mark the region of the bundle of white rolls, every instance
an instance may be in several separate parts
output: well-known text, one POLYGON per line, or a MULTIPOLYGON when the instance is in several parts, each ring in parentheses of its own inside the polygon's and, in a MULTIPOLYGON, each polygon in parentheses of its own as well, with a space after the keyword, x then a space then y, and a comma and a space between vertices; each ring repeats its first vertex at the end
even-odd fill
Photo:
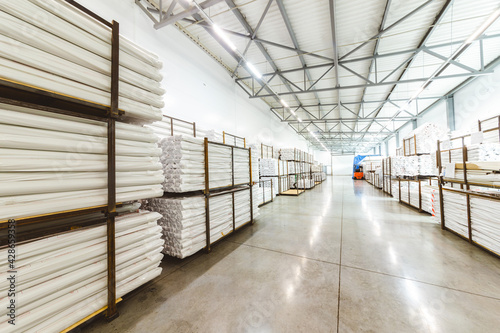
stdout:
MULTIPOLYGON (((204 196, 190 196, 192 197, 168 198, 154 198, 147 201, 145 207, 158 212, 164 216, 157 223, 162 227, 165 244, 163 253, 180 258, 184 258, 193 254, 206 247, 206 209, 204 196)), ((233 231, 233 205, 231 192, 209 198, 210 223, 210 242, 214 242, 233 231)), ((250 189, 234 192, 234 199, 235 227, 237 228, 250 221, 250 189)), ((256 194, 254 192, 253 208, 254 217, 258 216, 258 204, 256 194)))
MULTIPOLYGON (((16 249, 20 255, 16 262, 16 325, 11 325, 5 320, 0 323, 0 332, 59 332, 105 306, 107 302, 107 256, 106 225, 101 225, 56 235, 16 245, 16 249)), ((123 296, 134 289, 160 275, 162 269, 158 267, 162 258, 163 241, 161 237, 161 228, 156 224, 161 214, 145 211, 140 211, 116 217, 116 288, 117 298, 123 296)), ((2 265, 0 287, 2 296, 0 300, 2 317, 6 317, 10 300, 7 296, 9 285, 6 260, 2 265)), ((7 248, 0 251, 7 259, 7 248)))
MULTIPOLYGON (((111 30, 97 21, 62 0, 45 1, 41 0, 28 0, 30 1, 13 2, 1 1, 0 6, 0 77, 12 81, 103 105, 109 105, 111 88, 111 30)), ((163 96, 165 92, 161 85, 162 76, 160 72, 162 65, 157 56, 139 47, 123 37, 120 38, 119 103, 119 107, 128 116, 147 122, 161 119, 161 109, 164 105, 163 96)))
MULTIPOLYGON (((0 140, 0 220, 38 215, 107 204, 107 123, 8 105, 0 105, 0 129, 2 133, 0 140)), ((153 197, 162 195, 161 184, 164 178, 159 159, 161 151, 156 144, 157 137, 149 130, 135 125, 116 122, 116 195, 117 203, 153 197)))
POLYGON ((447 131, 443 128, 433 123, 427 123, 414 130, 406 137, 403 139, 408 140, 405 146, 405 150, 406 155, 410 155, 429 154, 437 149, 437 141, 441 139, 447 135, 447 131))
POLYGON ((279 164, 278 160, 271 158, 261 158, 260 161, 260 173, 261 177, 276 176, 279 174, 279 164))
POLYGON ((471 215, 472 237, 475 242, 491 250, 500 255, 500 220, 498 214, 498 209, 500 209, 500 201, 481 197, 471 196, 471 215))
POLYGON ((254 171, 250 167, 250 162, 251 158, 249 150, 245 149, 234 148, 233 150, 234 158, 233 156, 234 170, 234 185, 245 184, 250 184, 250 173, 254 171))
POLYGON ((162 150, 161 161, 165 176, 165 180, 163 184, 163 188, 165 192, 185 192, 201 190, 205 189, 205 154, 204 150, 203 139, 180 135, 168 137, 160 140, 159 144, 162 150))
POLYGON ((455 192, 448 191, 444 190, 443 193, 443 201, 445 224, 446 227, 465 237, 468 237, 467 205, 467 200, 466 195, 455 192))
POLYGON ((284 148, 280 150, 280 159, 283 160, 289 161, 294 160, 298 160, 297 151, 295 148, 284 148))

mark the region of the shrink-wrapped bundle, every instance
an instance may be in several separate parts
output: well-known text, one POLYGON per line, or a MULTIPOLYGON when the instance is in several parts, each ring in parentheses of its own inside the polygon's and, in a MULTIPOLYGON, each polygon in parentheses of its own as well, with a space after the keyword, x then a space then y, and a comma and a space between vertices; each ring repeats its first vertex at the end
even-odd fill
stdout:
POLYGON ((446 136, 447 132, 444 128, 432 123, 427 123, 414 130, 404 139, 407 140, 405 146, 405 151, 406 155, 410 155, 429 154, 437 149, 437 141, 441 139, 446 136))
MULTIPOLYGON (((247 223, 251 221, 251 217, 250 210, 252 208, 250 204, 250 190, 249 189, 240 191, 234 193, 235 215, 235 228, 238 228, 247 223)), ((254 215, 259 215, 256 213, 254 208, 254 215)))
POLYGON ((393 180, 392 183, 392 196, 397 200, 401 199, 400 198, 399 193, 399 182, 395 180, 393 180))
POLYGON ((435 154, 430 154, 432 155, 422 155, 418 156, 418 175, 427 176, 432 176, 437 175, 437 169, 435 166, 435 154))
POLYGON ((297 184, 297 188, 302 189, 309 189, 315 186, 315 184, 314 180, 306 177, 303 178, 298 180, 297 184))
POLYGON ((201 190, 205 189, 205 157, 203 139, 180 135, 166 137, 160 140, 160 146, 163 152, 161 158, 162 163, 165 176, 165 180, 163 187, 165 192, 185 192, 201 190))
POLYGON ((288 174, 292 175, 293 174, 300 173, 300 168, 298 167, 298 163, 293 161, 289 161, 287 162, 288 174))
POLYGON ((252 148, 251 153, 252 174, 252 182, 254 183, 258 182, 259 178, 259 172, 260 168, 259 161, 259 155, 258 151, 257 151, 252 148))
POLYGON ((283 162, 284 161, 279 161, 275 159, 271 158, 263 158, 265 159, 260 159, 260 175, 263 177, 272 176, 276 176, 280 173, 278 172, 279 166, 279 162, 283 162))
POLYGON ((415 182, 411 181, 413 182, 408 182, 410 194, 408 195, 410 196, 409 200, 409 204, 414 207, 416 208, 420 208, 420 195, 419 182, 415 182))
POLYGON ((473 241, 500 255, 500 219, 498 213, 500 206, 500 200, 491 199, 475 196, 471 196, 470 202, 471 212, 472 237, 473 241))
MULTIPOLYGON (((421 209, 426 212, 434 215, 434 206, 436 202, 436 196, 438 192, 438 188, 437 187, 425 184, 422 181, 421 190, 421 209)), ((439 204, 439 202, 436 203, 439 204)))
MULTIPOLYGON (((206 221, 205 196, 189 196, 191 197, 167 198, 156 198, 148 200, 145 206, 150 209, 160 213, 164 216, 157 222, 162 228, 165 243, 163 253, 180 258, 184 258, 197 252, 206 246, 206 221)), ((210 224, 210 242, 213 243, 233 230, 233 202, 231 193, 225 193, 225 194, 209 198, 210 224)), ((250 190, 246 189, 234 193, 234 204, 235 222, 237 228, 250 220, 250 190)), ((254 217, 258 216, 258 202, 257 197, 254 192, 253 210, 254 208, 254 217)))
POLYGON ((194 197, 176 198, 156 198, 148 200, 146 207, 147 208, 160 213, 163 217, 157 222, 162 228, 163 237, 165 241, 163 253, 181 258, 189 256, 195 253, 206 246, 206 225, 205 200, 203 196, 192 196, 194 197))
MULTIPOLYGON (((109 106, 111 89, 111 30, 65 2, 60 0, 49 1, 31 0, 14 3, 4 1, 0 5, 0 48, 0 70, 2 78, 64 95, 109 106), (44 20, 32 19, 44 15, 44 20)), ((147 122, 161 119, 161 109, 164 105, 162 96, 165 92, 161 87, 162 77, 160 73, 162 65, 157 56, 142 49, 122 36, 120 39, 119 102, 119 107, 129 116, 147 122)))
POLYGON ((279 178, 277 177, 261 177, 262 183, 260 185, 266 189, 266 198, 269 198, 267 193, 271 194, 270 189, 271 191, 271 186, 272 188, 272 195, 273 199, 279 192, 279 178), (272 182, 272 186, 271 185, 272 182))
POLYGON ((410 203, 409 200, 409 182, 405 181, 401 181, 400 184, 401 201, 408 204, 410 203))
POLYGON ((467 200, 466 195, 455 192, 444 190, 443 193, 443 202, 444 210, 445 226, 455 232, 465 237, 468 237, 467 205, 467 200))
MULTIPOLYGON (((107 123, 8 105, 0 104, 0 129, 3 133, 0 142, 0 220, 14 217, 18 218, 107 204, 107 123)), ((161 184, 164 178, 159 159, 161 151, 157 146, 156 137, 150 130, 134 125, 116 122, 116 194, 118 203, 162 195, 161 184)))
POLYGON ((297 150, 293 148, 284 148, 280 150, 280 159, 283 160, 289 161, 298 160, 296 152, 297 150))
MULTIPOLYGON (((17 252, 22 254, 16 261, 16 321, 14 326, 5 321, 0 322, 0 331, 5 332, 33 331, 40 332, 59 332, 90 315, 107 304, 107 256, 106 225, 100 225, 54 235, 46 238, 26 242, 16 245, 17 252)), ((163 240, 161 238, 161 229, 156 222, 161 216, 157 213, 141 211, 116 217, 116 296, 121 297, 143 284, 160 275, 162 269, 158 267, 162 259, 163 240)), ((0 300, 2 316, 6 316, 10 301, 7 292, 9 288, 7 266, 7 262, 3 266, 0 284, 2 295, 0 300)), ((0 251, 7 259, 7 248, 0 251)))
POLYGON ((250 164, 250 155, 249 150, 243 149, 236 149, 236 147, 233 151, 234 157, 234 184, 248 184, 250 181, 250 171, 251 173, 250 164))
POLYGON ((321 165, 320 165, 315 164, 311 165, 311 172, 322 172, 322 170, 321 165))
POLYGON ((478 144, 472 145, 467 147, 467 155, 468 161, 500 161, 500 143, 484 143, 482 144, 478 144))

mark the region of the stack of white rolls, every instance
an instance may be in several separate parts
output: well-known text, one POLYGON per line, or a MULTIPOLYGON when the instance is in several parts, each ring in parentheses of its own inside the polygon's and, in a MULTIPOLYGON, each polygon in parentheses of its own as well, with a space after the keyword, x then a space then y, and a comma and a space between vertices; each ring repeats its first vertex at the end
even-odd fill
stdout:
POLYGON ((163 188, 165 192, 185 192, 201 190, 205 189, 205 154, 204 150, 203 139, 182 135, 167 137, 160 140, 159 144, 162 150, 161 160, 165 176, 165 180, 163 184, 163 188))
MULTIPOLYGON (((11 325, 5 320, 0 323, 0 332, 59 332, 107 305, 107 256, 106 225, 101 225, 51 236, 17 245, 16 249, 21 256, 16 260, 16 325, 11 325)), ((117 297, 121 297, 134 289, 160 275, 162 269, 158 267, 162 257, 163 240, 161 238, 161 228, 156 224, 161 214, 142 211, 116 217, 116 287, 117 297)), ((0 286, 2 298, 0 300, 2 317, 6 317, 10 300, 7 296, 9 285, 7 267, 7 260, 2 265, 0 286)), ((0 251, 7 259, 7 248, 0 251)))
MULTIPOLYGON (((107 123, 8 105, 0 105, 0 129, 2 133, 0 140, 0 219, 17 218, 83 208, 107 204, 107 123)), ((162 195, 161 184, 164 178, 159 159, 161 151, 156 144, 156 137, 150 130, 134 125, 116 122, 116 196, 117 202, 137 200, 162 195)))
MULTIPOLYGON (((111 30, 62 0, 45 1, 41 0, 14 2, 0 2, 0 77, 9 80, 104 105, 109 105, 111 88, 111 30)), ((162 79, 160 72, 162 65, 157 56, 141 48, 120 36, 119 106, 128 116, 147 122, 161 119, 161 109, 164 105, 163 96, 165 92, 160 83, 162 79)))

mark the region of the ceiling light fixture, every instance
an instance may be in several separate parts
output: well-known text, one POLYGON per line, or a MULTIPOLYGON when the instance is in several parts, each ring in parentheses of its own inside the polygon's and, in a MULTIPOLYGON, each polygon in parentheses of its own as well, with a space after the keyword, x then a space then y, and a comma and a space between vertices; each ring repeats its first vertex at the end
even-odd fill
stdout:
POLYGON ((236 51, 237 49, 234 43, 233 44, 229 38, 228 38, 226 34, 219 26, 214 23, 212 26, 213 29, 225 43, 226 44, 232 49, 230 50, 236 51))
POLYGON ((486 31, 489 27, 500 15, 500 8, 499 8, 494 12, 493 12, 487 20, 466 40, 465 44, 470 44, 486 31))
POLYGON ((286 103, 287 102, 282 99, 280 99, 281 104, 286 108, 289 108, 289 105, 286 103))
POLYGON ((259 79, 263 78, 262 77, 262 74, 249 62, 247 60, 246 65, 251 72, 259 79))

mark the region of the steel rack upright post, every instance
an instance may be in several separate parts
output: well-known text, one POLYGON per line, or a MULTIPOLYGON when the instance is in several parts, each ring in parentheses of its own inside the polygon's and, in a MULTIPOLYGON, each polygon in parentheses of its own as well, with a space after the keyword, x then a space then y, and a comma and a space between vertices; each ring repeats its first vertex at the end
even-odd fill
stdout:
MULTIPOLYGON (((500 197, 496 195, 479 191, 479 189, 500 189, 500 186, 494 183, 470 181, 468 177, 468 164, 474 167, 474 163, 468 161, 468 149, 465 140, 471 137, 470 133, 469 135, 460 136, 444 141, 438 141, 437 159, 439 174, 439 196, 441 227, 442 229, 450 232, 489 253, 500 258, 500 251, 494 251, 485 244, 481 244, 481 239, 476 238, 472 222, 471 209, 472 211, 472 200, 477 199, 499 202, 500 197), (444 197, 446 193, 453 193, 459 196, 465 196, 466 210, 466 222, 467 232, 462 234, 448 226, 446 220, 446 203, 444 197), (443 174, 443 169, 446 164, 454 164, 462 170, 463 174, 463 179, 456 178, 455 175, 443 174), (453 158, 452 151, 460 151, 460 156, 461 162, 457 162, 453 158), (461 148, 452 148, 451 143, 459 140, 461 144, 461 148), (443 163, 443 154, 447 159, 447 163, 443 163), (447 149, 442 149, 445 142, 448 146, 447 149), (460 188, 455 188, 454 185, 460 185, 460 188), (475 189, 471 190, 472 185, 475 189)), ((487 131, 497 131, 500 139, 500 116, 498 116, 499 122, 498 126, 487 131)), ((482 122, 498 118, 493 117, 485 120, 482 122)), ((492 221, 499 218, 496 216, 492 216, 492 221)), ((481 131, 481 121, 479 121, 479 128, 481 131)))
POLYGON ((293 174, 289 172, 289 176, 294 176, 296 185, 294 189, 290 189, 281 193, 281 195, 290 196, 298 196, 306 191, 304 190, 299 188, 300 184, 300 180, 303 179, 303 169, 301 161, 301 151, 295 148, 294 149, 294 156, 293 160, 289 161, 287 161, 287 165, 291 162, 294 167, 294 172, 293 174))
POLYGON ((227 133, 228 132, 223 131, 223 144, 230 144, 226 142, 231 139, 233 142, 233 146, 237 147, 241 147, 239 144, 238 146, 238 139, 240 142, 239 141, 240 145, 242 143, 242 147, 244 148, 246 148, 246 138, 242 137, 227 133))
MULTIPOLYGON (((280 163, 278 159, 278 175, 263 176, 259 174, 260 175, 259 180, 259 188, 262 184, 263 190, 263 194, 265 194, 265 190, 266 184, 270 182, 271 190, 271 199, 267 202, 264 197, 263 203, 259 207, 274 201, 273 196, 274 198, 274 190, 273 186, 276 185, 278 186, 278 190, 276 194, 278 194, 280 185, 279 168, 280 163), (277 178, 277 184, 274 183, 272 178, 277 178), (271 179, 262 180, 263 177, 267 178, 271 177, 271 179)), ((274 159, 274 147, 267 145, 261 143, 261 159, 274 159)))
POLYGON ((204 149, 205 155, 204 159, 205 179, 205 188, 203 192, 205 201, 205 207, 206 219, 205 223, 206 227, 206 245, 205 249, 207 253, 211 253, 211 246, 215 243, 225 238, 237 230, 249 224, 254 224, 253 209, 253 188, 251 150, 251 148, 241 147, 230 145, 223 143, 209 141, 207 137, 204 140, 204 149), (216 241, 212 242, 211 240, 210 205, 210 198, 230 194, 232 197, 232 217, 233 221, 232 230, 228 233, 224 235, 216 241), (209 152, 209 145, 228 147, 231 149, 231 166, 232 178, 231 183, 226 186, 214 188, 210 188, 209 152), (234 197, 235 193, 245 190, 249 190, 250 202, 250 221, 244 223, 238 227, 236 227, 235 222, 234 197), (234 150, 237 149, 248 151, 249 162, 248 166, 249 178, 249 182, 239 184, 235 184, 234 177, 234 150))
MULTIPOLYGON (((22 235, 22 242, 42 237, 43 238, 73 229, 75 225, 87 227, 105 224, 107 229, 106 235, 107 249, 107 305, 67 329, 73 328, 92 317, 104 312, 109 322, 118 316, 116 303, 121 300, 116 298, 116 268, 115 245, 115 226, 116 208, 122 204, 116 202, 116 128, 114 123, 126 114, 119 108, 119 25, 117 21, 109 22, 100 17, 74 1, 65 0, 69 3, 94 19, 111 29, 111 73, 110 78, 111 84, 110 105, 102 105, 36 87, 36 86, 0 79, 0 102, 7 104, 30 108, 52 113, 62 114, 87 119, 96 120, 107 124, 107 204, 99 206, 63 211, 28 217, 16 218, 17 224, 21 229, 26 227, 30 229, 28 233, 22 235), (46 225, 50 225, 50 232, 44 230, 46 225)), ((7 221, 0 221, 0 230, 5 230, 7 221)))
POLYGON ((193 137, 197 137, 196 127, 196 123, 195 122, 191 122, 180 119, 165 115, 163 115, 163 118, 168 119, 169 119, 171 133, 171 137, 175 135, 175 122, 178 122, 190 125, 191 127, 192 125, 193 137))

